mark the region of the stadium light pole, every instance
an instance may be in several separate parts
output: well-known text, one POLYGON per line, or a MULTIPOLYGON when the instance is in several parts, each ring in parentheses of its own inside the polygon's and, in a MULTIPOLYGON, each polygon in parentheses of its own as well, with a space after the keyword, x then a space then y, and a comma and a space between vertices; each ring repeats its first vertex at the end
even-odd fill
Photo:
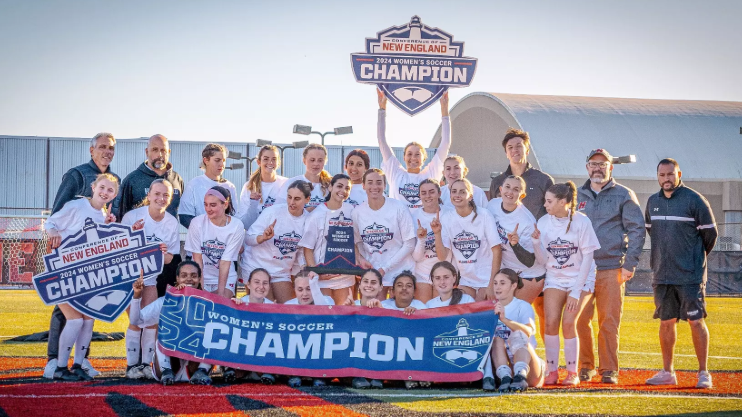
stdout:
POLYGON ((281 164, 280 168, 282 176, 284 173, 284 153, 285 149, 289 149, 293 148, 298 149, 303 148, 309 145, 309 141, 296 141, 289 145, 273 145, 272 140, 258 139, 256 142, 256 146, 260 147, 268 145, 272 145, 277 147, 280 150, 281 164))
POLYGON ((310 126, 295 124, 293 128, 293 133, 296 134, 308 135, 313 134, 317 134, 321 136, 321 143, 324 147, 325 141, 325 136, 331 134, 335 135, 339 135, 352 134, 353 130, 352 126, 338 127, 331 131, 326 132, 312 131, 312 127, 310 126))

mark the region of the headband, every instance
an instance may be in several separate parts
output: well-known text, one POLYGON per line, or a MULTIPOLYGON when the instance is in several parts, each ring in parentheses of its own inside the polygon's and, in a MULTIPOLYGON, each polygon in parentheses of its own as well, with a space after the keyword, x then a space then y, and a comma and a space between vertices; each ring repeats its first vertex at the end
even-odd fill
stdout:
POLYGON ((209 189, 206 193, 205 196, 209 196, 209 195, 213 196, 217 198, 222 202, 226 202, 228 200, 218 191, 213 189, 209 189))

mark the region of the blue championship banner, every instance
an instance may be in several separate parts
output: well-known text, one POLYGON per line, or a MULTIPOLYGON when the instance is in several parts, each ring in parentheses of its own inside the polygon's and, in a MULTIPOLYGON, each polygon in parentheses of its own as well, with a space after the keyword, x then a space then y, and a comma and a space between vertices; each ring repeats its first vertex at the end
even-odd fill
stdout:
POLYGON ((269 304, 236 305, 232 301, 190 287, 180 291, 169 287, 163 306, 158 327, 158 342, 164 354, 191 361, 204 362, 264 373, 316 377, 362 377, 382 379, 452 382, 474 381, 482 378, 482 370, 490 348, 497 320, 490 302, 484 302, 418 311, 409 317, 398 311, 379 308, 340 306, 296 306, 269 304))
POLYGON ((160 275, 163 267, 163 255, 158 243, 147 245, 144 230, 133 231, 130 227, 115 223, 107 225, 96 224, 89 217, 82 230, 64 239, 60 246, 44 257, 46 272, 33 277, 33 286, 46 305, 68 303, 81 313, 98 320, 113 322, 128 306, 133 295, 132 282, 138 279, 142 270, 145 277, 160 275))
POLYGON ((477 59, 463 56, 464 42, 453 42, 453 36, 439 29, 424 25, 419 16, 413 16, 408 24, 391 27, 377 33, 377 37, 366 39, 366 53, 351 53, 351 63, 356 81, 360 83, 376 84, 399 109, 412 116, 424 110, 435 102, 451 87, 466 87, 470 85, 476 72, 477 59))

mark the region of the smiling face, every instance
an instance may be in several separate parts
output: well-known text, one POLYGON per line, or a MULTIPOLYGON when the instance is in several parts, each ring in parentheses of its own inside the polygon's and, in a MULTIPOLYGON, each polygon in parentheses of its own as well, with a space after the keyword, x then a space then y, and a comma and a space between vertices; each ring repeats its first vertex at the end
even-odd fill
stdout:
POLYGON ((424 156, 422 150, 419 146, 414 144, 409 144, 406 148, 404 152, 404 161, 406 165, 408 170, 419 170, 424 162, 424 156))
POLYGON ((411 278, 406 276, 404 276, 395 280, 393 287, 393 294, 396 301, 397 307, 406 307, 410 305, 412 301, 414 296, 415 286, 411 278))
POLYGON ((602 154, 596 154, 590 159, 586 165, 587 171, 590 177, 590 181, 594 183, 603 184, 610 180, 613 167, 610 161, 602 154))
POLYGON ((351 187, 349 181, 341 178, 337 180, 330 190, 331 195, 331 199, 336 202, 341 203, 347 199, 350 194, 351 187))
POLYGON ((512 298, 517 287, 517 283, 512 283, 507 275, 503 274, 497 274, 494 279, 493 284, 493 288, 495 296, 497 300, 509 300, 512 298))
POLYGON ((176 285, 184 285, 195 288, 198 284, 200 279, 197 268, 193 265, 183 265, 180 270, 176 278, 176 285))
POLYGON ((226 156, 223 152, 219 151, 214 153, 211 157, 207 158, 203 158, 203 163, 205 167, 205 171, 207 176, 212 177, 220 177, 225 169, 225 160, 226 156))
POLYGON ((223 202, 215 196, 210 195, 206 195, 204 199, 204 205, 205 211, 207 215, 210 220, 215 220, 222 219, 225 214, 227 207, 227 201, 223 202))
POLYGON ((300 305, 311 305, 314 301, 312 295, 308 277, 304 276, 297 276, 294 283, 296 296, 298 301, 300 305))
POLYGON ((464 178, 468 172, 466 166, 461 163, 456 159, 450 158, 445 161, 444 170, 444 177, 447 184, 451 184, 456 180, 464 178))
POLYGON ((374 298, 378 295, 382 288, 382 283, 378 276, 374 273, 369 271, 365 273, 362 277, 359 287, 362 297, 369 298, 374 298))
POLYGON ((518 180, 514 178, 509 178, 504 181, 502 186, 500 187, 500 191, 503 202, 509 205, 519 204, 525 196, 525 191, 522 187, 522 183, 518 180))
POLYGON ((324 168, 326 160, 326 155, 324 151, 320 149, 310 149, 307 153, 303 160, 304 165, 305 163, 307 173, 314 175, 319 175, 324 168))
POLYGON ((157 183, 151 185, 147 197, 150 206, 160 213, 164 212, 170 203, 172 199, 173 191, 171 187, 163 183, 157 183))
POLYGON ((250 296, 260 300, 264 299, 268 294, 270 287, 270 278, 266 272, 262 271, 254 272, 248 282, 248 287, 250 291, 250 296))
POLYGON ((522 164, 526 162, 529 151, 528 146, 524 142, 523 138, 517 137, 509 139, 505 147, 506 155, 510 163, 517 164, 522 164))
POLYGON ((115 139, 108 137, 99 137, 96 142, 94 147, 90 147, 91 158, 98 167, 104 167, 103 172, 110 165, 115 153, 115 139))
POLYGON ((441 194, 438 188, 434 185, 429 183, 420 184, 419 191, 420 198, 423 204, 424 209, 428 209, 430 211, 437 211, 441 194))
POLYGON ((351 179, 353 183, 361 183, 363 175, 368 168, 362 158, 358 156, 354 155, 349 157, 345 167, 346 172, 351 179))
POLYGON ((663 191, 670 192, 677 188, 680 184, 682 174, 677 167, 672 164, 662 164, 658 166, 657 173, 658 182, 661 187, 663 191))
POLYGON ((472 195, 467 188, 465 182, 461 181, 458 181, 450 185, 450 196, 452 204, 457 208, 462 208, 468 206, 470 200, 472 200, 472 195))
POLYGON ((150 167, 158 170, 162 170, 166 168, 168 163, 171 150, 170 150, 168 142, 163 136, 155 135, 149 139, 148 145, 145 151, 150 167))
POLYGON ((366 176, 365 182, 363 183, 363 187, 367 194, 368 199, 373 200, 384 198, 383 192, 385 187, 385 180, 382 176, 375 172, 369 172, 366 176))
POLYGON ((111 201, 116 197, 118 188, 116 184, 109 180, 105 178, 100 179, 92 184, 92 193, 91 202, 97 205, 102 206, 111 201))
POLYGON ((279 166, 279 158, 276 152, 268 149, 260 150, 260 155, 258 160, 258 164, 262 172, 270 173, 275 171, 279 166))
POLYGON ((563 213, 568 210, 567 203, 566 199, 559 199, 551 192, 547 191, 545 194, 545 201, 544 206, 548 214, 553 215, 558 215, 563 213))
POLYGON ((447 296, 453 291, 456 280, 456 276, 447 268, 443 267, 439 267, 432 271, 431 270, 432 282, 434 287, 441 296, 447 296))
POLYGON ((303 212, 305 206, 311 197, 306 197, 299 189, 295 188, 289 188, 287 192, 287 203, 289 212, 294 216, 300 216, 303 212))

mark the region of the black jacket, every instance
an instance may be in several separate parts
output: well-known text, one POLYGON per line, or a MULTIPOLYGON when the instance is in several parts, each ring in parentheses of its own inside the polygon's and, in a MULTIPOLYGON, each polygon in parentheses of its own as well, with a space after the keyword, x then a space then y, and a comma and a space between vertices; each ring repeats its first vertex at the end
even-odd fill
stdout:
MULTIPOLYGON (((97 176, 102 173, 96 164, 91 159, 88 163, 73 167, 64 174, 59 188, 55 197, 52 209, 52 214, 57 212, 68 202, 75 199, 79 196, 88 197, 92 197, 92 190, 91 186, 97 176)), ((120 183, 120 178, 112 172, 109 165, 106 172, 112 174, 120 183)), ((116 204, 114 201, 113 209, 115 214, 116 204)))
POLYGON ((164 175, 160 176, 143 162, 137 169, 126 176, 121 185, 117 199, 117 203, 118 211, 114 211, 119 222, 127 212, 133 209, 144 200, 148 193, 150 184, 157 179, 167 179, 173 186, 173 194, 171 202, 166 211, 177 218, 177 211, 184 186, 183 181, 179 174, 172 169, 172 164, 168 163, 168 169, 164 175))

